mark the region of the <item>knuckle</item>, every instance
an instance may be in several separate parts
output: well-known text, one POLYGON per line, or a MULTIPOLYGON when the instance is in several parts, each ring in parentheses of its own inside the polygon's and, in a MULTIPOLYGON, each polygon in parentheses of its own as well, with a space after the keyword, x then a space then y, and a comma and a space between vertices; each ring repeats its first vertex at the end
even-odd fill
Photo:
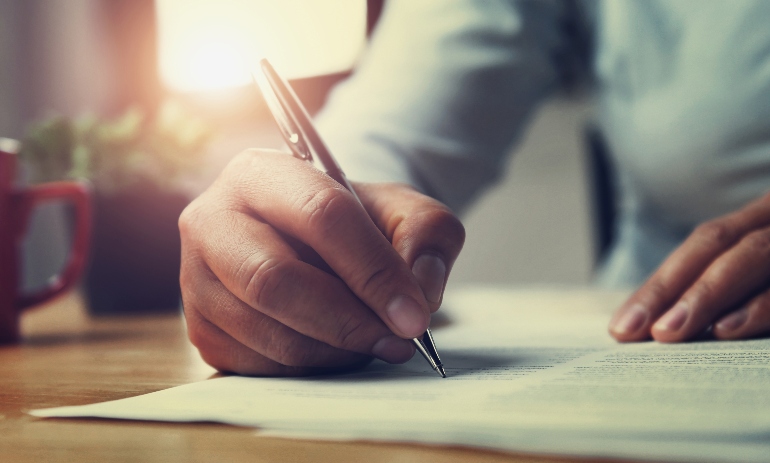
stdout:
POLYGON ((770 254, 770 230, 765 229, 763 230, 757 231, 750 233, 742 239, 742 242, 753 252, 765 255, 770 254))
POLYGON ((446 254, 446 257, 453 260, 461 250, 465 240, 466 234, 463 224, 445 205, 426 209, 415 213, 399 224, 398 231, 393 235, 395 240, 415 241, 426 243, 429 247, 433 247, 442 254, 446 254))
POLYGON ((293 367, 300 367, 309 365, 312 354, 312 350, 303 342, 283 336, 281 337, 274 336, 272 342, 274 349, 274 360, 283 365, 293 367))
POLYGON ((707 245, 722 248, 730 246, 736 239, 736 232, 733 228, 723 221, 716 220, 700 224, 692 234, 707 245))
POLYGON ((207 191, 189 203, 182 211, 177 220, 177 224, 183 248, 192 246, 196 247, 208 241, 209 236, 207 232, 217 225, 227 214, 228 210, 222 204, 218 197, 207 191))
POLYGON ((356 342, 359 338, 360 333, 364 331, 365 323, 362 319, 352 316, 348 316, 339 326, 335 337, 336 347, 345 348, 352 348, 360 343, 356 342))
POLYGON ((207 347, 211 345, 210 335, 202 324, 203 324, 199 317, 191 313, 191 309, 187 306, 183 309, 185 310, 187 322, 187 332, 190 342, 201 352, 208 350, 207 347))
POLYGON ((346 191, 333 187, 327 187, 316 191, 302 199, 299 208, 302 216, 307 218, 307 223, 311 230, 322 239, 331 235, 331 234, 346 215, 354 211, 357 206, 352 196, 346 191))
POLYGON ((246 149, 237 154, 227 165, 223 173, 226 175, 240 175, 245 171, 250 170, 258 159, 261 151, 254 149, 246 149))
POLYGON ((439 207, 416 214, 418 219, 430 227, 441 230, 444 235, 456 238, 456 240, 461 241, 465 239, 465 230, 460 220, 448 209, 444 207, 439 207))
POLYGON ((358 283, 353 283, 354 287, 360 288, 360 294, 372 294, 377 293, 379 289, 389 287, 393 281, 399 281, 399 277, 391 266, 383 265, 383 262, 390 262, 386 259, 375 259, 371 261, 372 263, 367 267, 369 271, 360 273, 362 277, 358 283))
POLYGON ((197 222, 200 213, 199 210, 200 198, 198 198, 189 203, 183 210, 178 219, 178 226, 183 243, 188 236, 189 238, 191 230, 192 230, 197 222))
MULTIPOLYGON (((735 272, 735 263, 727 259, 721 258, 713 262, 709 267, 701 278, 702 282, 707 282, 711 281, 714 282, 729 281, 735 272)), ((707 283, 713 285, 716 283, 707 283)))
POLYGON ((240 202, 237 191, 248 189, 253 182, 252 180, 260 177, 264 170, 263 161, 264 150, 248 149, 236 155, 225 167, 213 185, 211 189, 224 199, 239 206, 240 202))
POLYGON ((688 299, 695 302, 700 301, 707 301, 716 300, 717 293, 717 289, 714 282, 710 280, 702 278, 696 282, 688 293, 691 295, 688 299))
POLYGON ((279 258, 248 258, 239 271, 238 281, 243 281, 244 293, 248 301, 261 310, 271 313, 277 312, 286 300, 285 296, 296 280, 296 271, 292 262, 279 258))
POLYGON ((664 301, 667 297, 667 287, 660 277, 654 276, 645 284, 643 289, 645 298, 649 300, 658 301, 664 301))
POLYGON ((460 247, 464 243, 466 234, 465 229, 461 221, 450 211, 446 209, 440 209, 434 212, 434 217, 432 221, 434 227, 440 230, 440 234, 447 242, 460 247))

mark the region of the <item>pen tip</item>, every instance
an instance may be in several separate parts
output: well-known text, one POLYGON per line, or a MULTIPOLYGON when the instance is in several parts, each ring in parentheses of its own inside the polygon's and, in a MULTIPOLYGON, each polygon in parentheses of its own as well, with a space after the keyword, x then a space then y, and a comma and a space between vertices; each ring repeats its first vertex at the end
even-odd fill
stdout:
POLYGON ((446 378, 446 374, 442 364, 441 366, 440 364, 438 365, 437 366, 436 371, 443 377, 441 378, 446 378))

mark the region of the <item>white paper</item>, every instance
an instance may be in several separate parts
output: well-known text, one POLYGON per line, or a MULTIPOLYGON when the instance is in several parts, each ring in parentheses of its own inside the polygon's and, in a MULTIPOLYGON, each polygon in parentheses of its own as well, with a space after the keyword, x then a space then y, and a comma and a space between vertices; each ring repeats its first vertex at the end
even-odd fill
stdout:
POLYGON ((376 362, 362 371, 343 375, 295 379, 219 378, 113 402, 33 411, 34 416, 81 416, 170 421, 216 421, 262 428, 262 435, 340 439, 391 440, 476 446, 523 451, 657 459, 763 461, 770 459, 770 339, 735 342, 698 342, 675 345, 648 343, 618 345, 605 332, 611 306, 591 293, 576 291, 509 291, 478 289, 462 291, 448 298, 447 309, 454 323, 433 333, 449 378, 441 379, 419 357, 402 366, 376 362))

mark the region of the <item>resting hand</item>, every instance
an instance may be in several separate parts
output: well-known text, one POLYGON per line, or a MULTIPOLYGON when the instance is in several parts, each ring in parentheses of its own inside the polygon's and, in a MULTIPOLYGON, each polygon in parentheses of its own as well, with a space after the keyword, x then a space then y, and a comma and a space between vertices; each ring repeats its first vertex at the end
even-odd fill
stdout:
POLYGON ((766 195, 735 212, 700 225, 678 249, 674 251, 644 285, 617 311, 610 324, 610 333, 620 341, 641 341, 650 337, 662 342, 679 342, 694 338, 713 325, 713 335, 720 339, 740 339, 770 334, 770 195, 766 195))
POLYGON ((364 204, 365 211, 350 192, 307 163, 281 152, 253 150, 244 152, 231 162, 214 185, 188 206, 180 218, 182 242, 181 286, 189 337, 206 362, 220 370, 252 375, 300 375, 351 368, 365 364, 374 356, 393 363, 406 362, 415 352, 409 339, 421 335, 429 325, 430 313, 439 308, 448 273, 463 244, 464 231, 458 219, 444 206, 403 184, 355 184, 356 190, 364 204))

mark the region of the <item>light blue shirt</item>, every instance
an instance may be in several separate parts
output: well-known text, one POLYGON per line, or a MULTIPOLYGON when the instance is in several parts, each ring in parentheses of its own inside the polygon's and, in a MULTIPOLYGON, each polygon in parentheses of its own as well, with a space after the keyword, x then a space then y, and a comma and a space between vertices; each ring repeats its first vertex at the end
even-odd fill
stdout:
POLYGON ((335 91, 319 121, 320 129, 351 179, 366 181, 407 181, 461 212, 504 171, 507 155, 519 139, 540 103, 562 86, 564 80, 582 61, 590 72, 599 108, 598 121, 608 142, 618 174, 619 218, 616 230, 617 239, 598 277, 607 286, 631 286, 642 282, 699 223, 738 209, 770 188, 770 0, 677 0, 655 1, 609 0, 596 2, 472 0, 389 0, 372 42, 351 79, 335 91), (591 60, 582 51, 580 37, 592 37, 591 60))

